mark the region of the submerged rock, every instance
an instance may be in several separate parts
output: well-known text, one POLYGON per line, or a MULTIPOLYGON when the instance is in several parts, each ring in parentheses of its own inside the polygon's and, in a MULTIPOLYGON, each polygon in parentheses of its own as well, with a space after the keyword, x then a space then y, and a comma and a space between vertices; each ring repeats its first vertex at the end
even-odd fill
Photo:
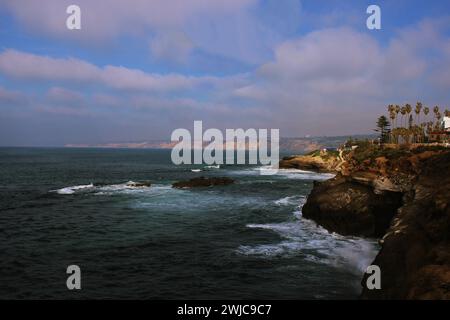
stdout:
POLYGON ((226 177, 214 177, 210 178, 202 177, 197 177, 199 178, 194 178, 189 180, 176 182, 171 186, 174 188, 183 188, 204 187, 234 184, 234 180, 230 178, 226 177))
POLYGON ((141 188, 144 187, 149 187, 151 186, 151 182, 147 181, 141 182, 139 182, 130 181, 126 183, 126 186, 129 187, 141 188))

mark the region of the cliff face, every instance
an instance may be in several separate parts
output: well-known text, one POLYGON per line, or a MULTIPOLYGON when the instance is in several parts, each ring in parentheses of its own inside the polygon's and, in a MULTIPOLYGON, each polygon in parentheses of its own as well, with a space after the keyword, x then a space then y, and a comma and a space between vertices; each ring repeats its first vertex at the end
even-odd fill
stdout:
POLYGON ((366 299, 450 299, 450 153, 432 157, 423 163, 422 170, 413 188, 413 193, 406 199, 405 203, 399 210, 382 240, 382 247, 373 264, 380 266, 382 274, 382 290, 369 290, 365 287, 366 279, 362 280, 363 288, 362 297, 366 299))
POLYGON ((402 193, 386 191, 380 194, 375 193, 372 187, 353 180, 347 177, 339 176, 335 178, 321 183, 316 182, 307 202, 303 207, 303 216, 308 219, 312 219, 330 231, 339 233, 345 235, 353 235, 369 237, 379 237, 383 236, 397 210, 402 204, 402 193))
POLYGON ((382 290, 369 290, 365 288, 366 278, 362 280, 362 299, 450 299, 450 151, 414 150, 401 151, 383 150, 381 155, 373 151, 362 156, 354 152, 347 155, 345 163, 340 167, 338 175, 333 179, 320 183, 316 183, 303 209, 303 217, 316 221, 330 231, 348 235, 354 235, 381 238, 382 248, 373 263, 381 268, 382 290))
POLYGON ((343 162, 343 160, 337 152, 323 151, 316 151, 305 155, 286 157, 281 160, 278 166, 283 169, 292 169, 311 170, 321 172, 336 172, 340 166, 343 162))

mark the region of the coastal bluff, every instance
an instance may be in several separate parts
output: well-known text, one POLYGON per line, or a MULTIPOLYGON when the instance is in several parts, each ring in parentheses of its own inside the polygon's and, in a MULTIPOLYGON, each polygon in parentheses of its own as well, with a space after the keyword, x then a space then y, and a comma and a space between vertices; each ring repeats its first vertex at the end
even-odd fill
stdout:
MULTIPOLYGON (((302 210, 304 218, 313 220, 331 232, 352 236, 372 237, 380 239, 381 249, 372 264, 379 266, 381 270, 381 290, 368 290, 365 285, 368 274, 362 280, 361 299, 450 299, 450 148, 422 147, 415 148, 409 147, 395 148, 383 147, 366 144, 345 152, 341 153, 343 162, 333 170, 337 176, 324 182, 316 182, 302 210)), ((302 163, 300 156, 296 156, 296 163, 302 163)))
POLYGON ((343 160, 339 152, 335 151, 329 151, 324 149, 319 151, 320 150, 313 151, 305 155, 301 155, 285 157, 280 161, 279 166, 282 169, 290 169, 311 170, 319 172, 334 172, 338 170, 344 161, 343 160))

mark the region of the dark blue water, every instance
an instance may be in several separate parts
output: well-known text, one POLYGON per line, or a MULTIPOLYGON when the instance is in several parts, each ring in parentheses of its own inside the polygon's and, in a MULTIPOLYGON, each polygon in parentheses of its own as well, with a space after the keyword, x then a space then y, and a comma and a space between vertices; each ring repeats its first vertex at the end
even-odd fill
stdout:
POLYGON ((375 255, 377 247, 372 241, 332 235, 301 217, 301 209, 314 179, 328 179, 327 175, 283 169, 275 176, 260 175, 257 166, 223 166, 216 168, 201 166, 174 166, 170 160, 170 151, 156 150, 72 149, 0 148, 0 298, 87 298, 166 299, 184 298, 199 299, 327 299, 356 298, 360 291, 360 281, 363 271, 375 255), (171 189, 171 183, 198 176, 227 176, 237 180, 235 185, 187 190, 171 189), (66 267, 73 264, 80 266, 82 275, 82 291, 69 291, 66 286, 66 267), (152 182, 151 188, 135 188, 125 185, 129 181, 148 181, 152 182))

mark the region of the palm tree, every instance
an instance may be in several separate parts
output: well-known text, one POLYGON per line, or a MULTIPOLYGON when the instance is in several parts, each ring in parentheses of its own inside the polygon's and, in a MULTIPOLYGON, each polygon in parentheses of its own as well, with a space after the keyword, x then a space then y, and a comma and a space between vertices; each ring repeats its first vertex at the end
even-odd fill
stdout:
POLYGON ((399 105, 395 105, 394 112, 395 110, 396 116, 396 126, 397 128, 397 123, 398 115, 401 109, 399 105))
MULTIPOLYGON (((395 111, 392 110, 389 115, 390 120, 391 118, 391 123, 394 124, 394 119, 395 121, 396 117, 395 111)), ((391 131, 390 133, 390 143, 394 142, 393 141, 393 136, 391 131)), ((395 127, 393 124, 394 128, 392 129, 395 129, 395 127)))
POLYGON ((430 109, 428 107, 424 107, 424 110, 423 111, 425 116, 425 120, 427 120, 427 117, 429 113, 430 109))
POLYGON ((421 142, 425 141, 425 131, 426 123, 424 122, 425 123, 421 123, 420 126, 420 136, 421 142))
POLYGON ((403 121, 405 114, 406 116, 407 111, 406 107, 401 107, 400 112, 402 116, 401 121, 401 125, 403 128, 403 121))
POLYGON ((389 113, 393 111, 394 111, 394 105, 390 104, 389 104, 387 108, 389 113))
POLYGON ((412 109, 411 105, 410 104, 406 104, 405 106, 407 114, 409 115, 411 113, 412 109))
POLYGON ((435 115, 435 117, 436 117, 440 110, 438 106, 435 106, 433 109, 433 111, 435 115))
POLYGON ((410 129, 412 125, 411 120, 412 120, 412 116, 410 114, 412 110, 412 108, 410 104, 406 104, 405 107, 406 112, 407 116, 405 122, 405 127, 406 127, 410 129), (409 122, 406 122, 407 121, 409 122))
POLYGON ((439 112, 437 112, 436 116, 437 120, 436 124, 436 128, 438 131, 442 130, 442 125, 440 121, 441 117, 442 119, 442 114, 439 112))
POLYGON ((416 105, 415 110, 416 118, 416 122, 419 126, 420 120, 420 114, 423 106, 421 102, 417 102, 416 105))

